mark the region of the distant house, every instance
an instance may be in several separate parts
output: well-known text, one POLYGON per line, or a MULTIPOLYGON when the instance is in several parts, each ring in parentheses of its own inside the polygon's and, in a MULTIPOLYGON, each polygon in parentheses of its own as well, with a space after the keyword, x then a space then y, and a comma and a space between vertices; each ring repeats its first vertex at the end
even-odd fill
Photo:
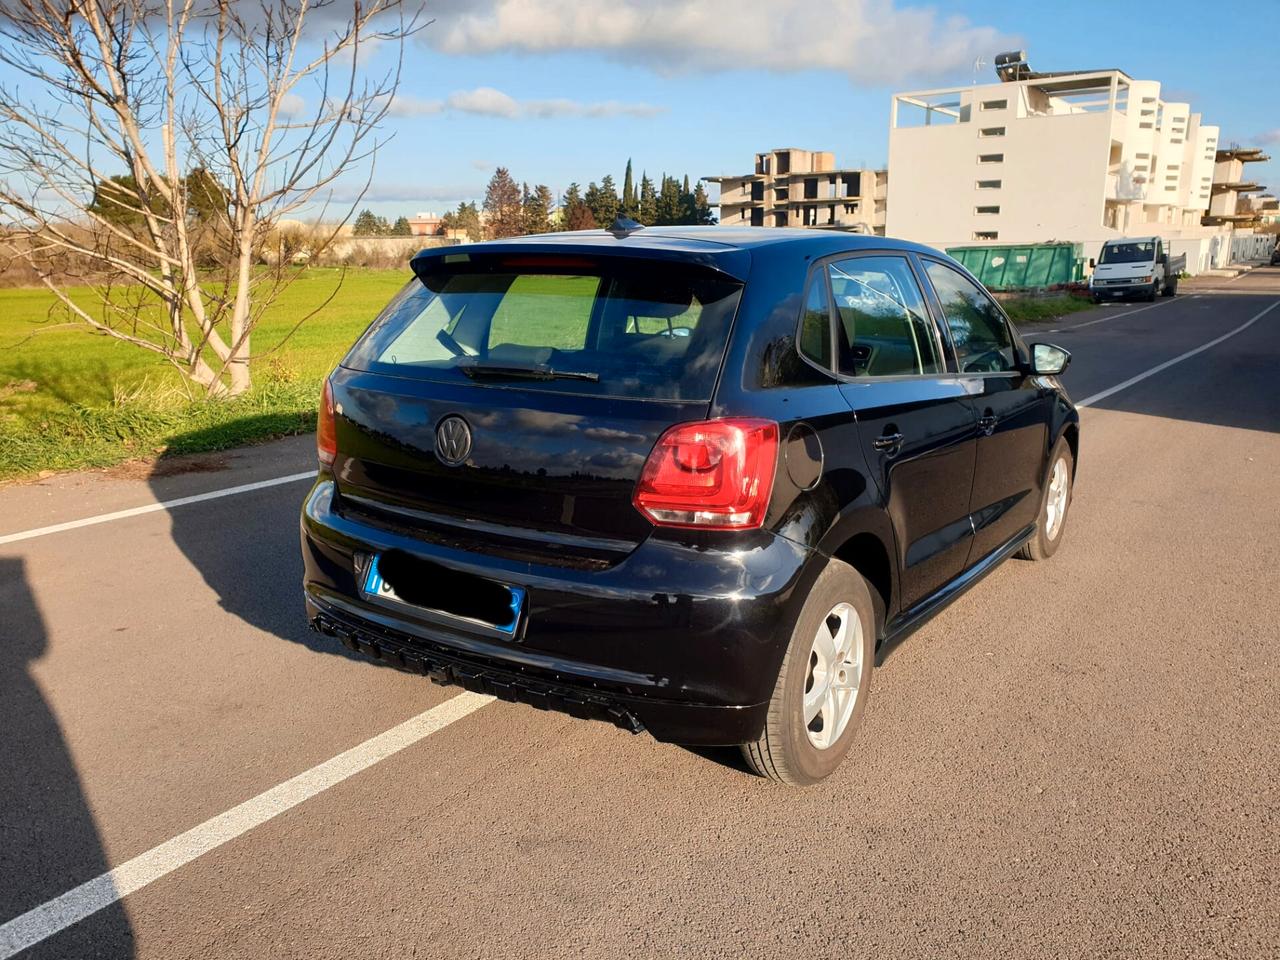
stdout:
POLYGON ((441 215, 431 212, 419 212, 413 217, 407 219, 413 236, 437 236, 443 233, 441 215))

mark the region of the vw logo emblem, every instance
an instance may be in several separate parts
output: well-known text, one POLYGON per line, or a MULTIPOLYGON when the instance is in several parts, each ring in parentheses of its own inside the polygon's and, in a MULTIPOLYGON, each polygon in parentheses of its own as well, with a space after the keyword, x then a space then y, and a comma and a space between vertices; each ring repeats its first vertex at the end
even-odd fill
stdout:
POLYGON ((465 461, 472 449, 472 434, 470 426, 461 416, 451 415, 440 420, 436 430, 436 453, 439 460, 447 465, 456 466, 465 461))

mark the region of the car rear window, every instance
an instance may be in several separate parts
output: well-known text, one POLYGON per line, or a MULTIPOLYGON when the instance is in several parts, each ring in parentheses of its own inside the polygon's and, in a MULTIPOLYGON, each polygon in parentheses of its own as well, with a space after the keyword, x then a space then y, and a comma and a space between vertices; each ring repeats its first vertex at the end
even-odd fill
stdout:
POLYGON ((412 279, 382 312, 343 363, 350 368, 428 380, 515 383, 525 388, 600 395, 682 400, 710 399, 743 285, 712 271, 668 262, 547 257, 469 258, 465 261, 412 279))

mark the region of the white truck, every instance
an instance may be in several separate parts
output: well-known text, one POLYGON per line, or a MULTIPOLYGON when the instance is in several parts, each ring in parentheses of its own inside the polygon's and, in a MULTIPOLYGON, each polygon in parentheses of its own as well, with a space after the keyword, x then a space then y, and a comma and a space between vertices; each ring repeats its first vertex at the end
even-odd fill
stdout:
POLYGON ((1104 243, 1089 282, 1090 293, 1095 303, 1116 299, 1139 298, 1154 301, 1157 295, 1172 296, 1176 294, 1178 278, 1186 265, 1186 256, 1171 257, 1161 237, 1152 237, 1111 239, 1104 243))

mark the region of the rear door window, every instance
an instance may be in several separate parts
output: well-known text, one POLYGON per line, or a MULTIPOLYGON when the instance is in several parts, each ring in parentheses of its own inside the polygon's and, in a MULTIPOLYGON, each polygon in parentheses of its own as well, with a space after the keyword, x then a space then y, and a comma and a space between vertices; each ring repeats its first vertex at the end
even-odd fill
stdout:
POLYGON ((1012 337, 1000 310, 983 290, 959 272, 936 261, 924 260, 925 268, 939 301, 951 335, 959 370, 964 373, 983 373, 1016 371, 1017 363, 1012 337))
POLYGON ((471 256, 466 263, 447 266, 410 282, 382 313, 344 361, 344 366, 399 376, 450 382, 517 382, 525 388, 603 395, 685 400, 710 400, 743 284, 713 271, 664 261, 543 257, 485 258, 471 256))
POLYGON ((869 377, 925 375, 941 373, 942 363, 934 326, 928 315, 920 288, 905 257, 886 255, 858 257, 829 263, 828 270, 833 300, 839 320, 837 328, 840 372, 846 376, 869 377))

